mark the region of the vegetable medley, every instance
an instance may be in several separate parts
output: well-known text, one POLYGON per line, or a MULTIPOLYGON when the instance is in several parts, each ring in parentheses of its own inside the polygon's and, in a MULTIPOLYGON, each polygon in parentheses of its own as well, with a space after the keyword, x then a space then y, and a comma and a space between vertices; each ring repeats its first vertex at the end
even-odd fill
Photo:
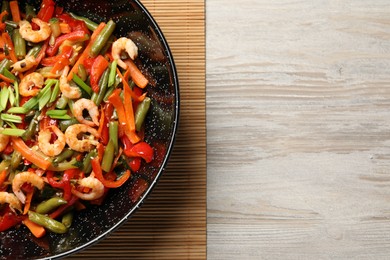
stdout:
POLYGON ((100 205, 110 189, 117 188, 125 183, 143 162, 150 163, 154 155, 153 149, 144 139, 144 123, 151 101, 145 89, 149 82, 137 66, 138 47, 128 38, 116 38, 113 34, 115 27, 115 21, 96 23, 88 19, 66 12, 52 0, 43 0, 39 9, 29 5, 19 6, 17 1, 2 1, 0 18, 0 155, 0 232, 16 226, 24 225, 37 237, 43 237, 46 232, 65 233, 71 225, 74 212, 83 209, 92 204, 100 205))

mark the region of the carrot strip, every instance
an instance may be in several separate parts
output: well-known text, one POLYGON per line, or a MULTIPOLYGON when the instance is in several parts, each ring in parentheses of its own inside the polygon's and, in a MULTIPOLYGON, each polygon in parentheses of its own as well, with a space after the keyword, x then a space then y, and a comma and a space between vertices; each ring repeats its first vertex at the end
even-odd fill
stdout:
POLYGON ((26 159, 42 169, 46 170, 51 166, 51 162, 37 153, 32 151, 24 142, 21 138, 16 137, 12 137, 12 147, 16 150, 22 154, 22 156, 26 158, 26 159))
MULTIPOLYGON (((126 76, 128 69, 125 73, 125 75, 122 75, 122 74, 118 68, 117 69, 117 73, 121 79, 124 87, 123 88, 132 88, 129 85, 127 79, 126 81, 126 76)), ((142 95, 141 96, 137 96, 132 90, 131 92, 131 97, 135 100, 139 102, 142 102, 146 96, 147 93, 146 92, 142 95)))
POLYGON ((3 32, 5 33, 2 33, 2 37, 4 41, 8 48, 9 54, 9 55, 11 59, 14 63, 18 61, 18 60, 15 53, 14 46, 12 40, 7 32, 3 32))
POLYGON ((6 179, 7 175, 7 171, 6 169, 4 170, 0 173, 0 187, 3 185, 6 179))
POLYGON ((71 28, 69 24, 67 23, 60 23, 59 26, 60 26, 60 30, 62 34, 66 34, 71 32, 71 28))
POLYGON ((145 88, 148 84, 149 83, 145 76, 142 73, 131 59, 128 59, 124 61, 127 66, 128 66, 128 70, 130 71, 130 75, 132 79, 137 86, 141 88, 145 88))
POLYGON ((124 103, 123 103, 126 115, 126 121, 128 125, 130 131, 135 132, 135 122, 134 117, 133 104, 131 94, 132 90, 128 87, 124 86, 124 103))
POLYGON ((46 233, 46 232, 45 228, 40 225, 36 224, 36 223, 31 221, 31 220, 27 218, 23 220, 23 224, 28 228, 35 237, 39 238, 43 237, 46 233))
POLYGON ((23 213, 24 215, 27 214, 30 208, 32 199, 34 192, 34 190, 32 190, 32 191, 26 194, 26 200, 23 213))
POLYGON ((88 44, 70 71, 67 77, 67 80, 70 81, 73 77, 73 73, 77 73, 80 62, 81 64, 89 54, 91 48, 93 44, 93 43, 101 31, 102 31, 106 24, 103 22, 99 24, 99 25, 95 30, 91 36, 90 42, 88 44))
POLYGON ((10 1, 9 4, 12 16, 13 21, 15 22, 19 22, 21 20, 20 9, 19 11, 18 1, 10 1))
POLYGON ((0 75, 0 79, 8 83, 14 83, 14 80, 7 77, 1 74, 0 75))

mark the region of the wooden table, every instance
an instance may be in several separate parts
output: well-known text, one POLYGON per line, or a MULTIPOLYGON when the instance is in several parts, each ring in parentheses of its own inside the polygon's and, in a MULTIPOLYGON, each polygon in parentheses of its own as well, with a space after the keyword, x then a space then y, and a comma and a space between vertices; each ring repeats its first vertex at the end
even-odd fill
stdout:
POLYGON ((207 183, 208 259, 389 259, 390 255, 390 19, 390 5, 388 1, 336 0, 324 1, 206 0, 206 42, 207 64, 206 98, 207 102, 207 183))

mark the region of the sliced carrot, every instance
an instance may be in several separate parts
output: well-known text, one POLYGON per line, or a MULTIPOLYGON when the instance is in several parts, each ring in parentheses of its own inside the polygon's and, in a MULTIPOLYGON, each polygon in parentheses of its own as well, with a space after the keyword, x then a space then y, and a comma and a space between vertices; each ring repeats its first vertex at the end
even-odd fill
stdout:
POLYGON ((14 83, 14 80, 7 77, 2 74, 0 74, 0 79, 8 83, 14 83))
POLYGON ((31 201, 34 193, 34 190, 32 190, 32 191, 26 194, 26 200, 23 213, 24 215, 28 213, 29 210, 31 205, 31 201))
POLYGON ((145 88, 148 84, 149 83, 147 79, 142 73, 131 59, 128 59, 124 61, 127 66, 130 73, 130 75, 132 79, 137 86, 141 88, 145 88))
POLYGON ((10 1, 9 4, 12 16, 13 21, 15 22, 19 22, 21 19, 20 11, 19 8, 18 1, 10 1))
MULTIPOLYGON (((118 68, 117 69, 117 73, 120 78, 121 78, 123 86, 125 86, 122 88, 131 88, 128 83, 128 79, 126 79, 129 74, 128 72, 129 70, 126 71, 124 76, 122 74, 118 68)), ((131 97, 138 102, 142 102, 146 96, 147 95, 146 91, 143 95, 140 96, 137 96, 132 90, 131 93, 131 97)))
POLYGON ((128 125, 130 131, 135 132, 135 122, 134 117, 133 104, 131 94, 132 90, 128 87, 124 86, 124 101, 123 103, 126 115, 126 121, 128 125))
POLYGON ((37 153, 32 151, 24 142, 21 138, 17 137, 12 137, 12 147, 16 150, 22 154, 22 156, 26 158, 26 159, 42 169, 46 170, 51 166, 51 162, 48 159, 48 157, 44 157, 37 153))
POLYGON ((8 48, 9 54, 9 56, 14 63, 18 61, 18 60, 15 53, 14 46, 12 40, 7 32, 3 32, 5 33, 2 33, 2 37, 4 41, 8 48))
POLYGON ((60 30, 62 34, 66 34, 71 32, 71 28, 69 24, 67 23, 60 23, 59 26, 60 26, 60 30))
POLYGON ((7 175, 7 171, 6 169, 4 170, 0 173, 0 187, 3 185, 6 179, 7 175))
POLYGON ((28 228, 35 237, 39 238, 43 237, 46 233, 46 232, 45 228, 40 225, 39 225, 27 218, 23 220, 23 224, 28 228))
POLYGON ((90 42, 88 44, 70 71, 67 77, 67 80, 70 81, 73 77, 73 73, 77 73, 79 65, 80 64, 88 57, 90 50, 93 44, 93 43, 101 31, 102 31, 106 24, 103 22, 101 23, 100 23, 91 36, 90 42))

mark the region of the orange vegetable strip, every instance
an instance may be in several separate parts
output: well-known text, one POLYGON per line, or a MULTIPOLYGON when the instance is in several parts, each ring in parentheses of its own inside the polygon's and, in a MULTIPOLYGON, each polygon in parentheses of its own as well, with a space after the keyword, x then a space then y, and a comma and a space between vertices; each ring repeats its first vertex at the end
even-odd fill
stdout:
POLYGON ((132 79, 137 86, 141 88, 145 88, 148 84, 148 80, 146 78, 142 73, 131 59, 128 59, 124 61, 127 66, 128 66, 128 70, 130 71, 130 75, 132 79))
POLYGON ((6 169, 4 170, 0 173, 0 187, 3 185, 6 179, 7 175, 7 171, 6 169))
POLYGON ((8 33, 7 32, 3 32, 5 33, 2 33, 2 37, 4 41, 8 48, 9 54, 9 55, 11 59, 14 63, 18 61, 14 50, 14 46, 12 41, 8 33))
POLYGON ((93 44, 93 43, 101 31, 102 31, 106 24, 103 22, 99 24, 99 25, 95 30, 91 36, 90 42, 88 44, 70 71, 67 77, 68 82, 69 81, 72 80, 73 76, 73 73, 77 73, 80 62, 81 63, 88 57, 90 50, 93 44))
POLYGON ((24 142, 21 138, 17 137, 12 137, 12 147, 16 150, 22 154, 22 156, 26 158, 26 159, 42 169, 46 170, 51 166, 51 162, 46 158, 45 158, 37 153, 32 151, 24 142))
MULTIPOLYGON (((123 75, 122 74, 118 68, 117 69, 117 73, 121 79, 124 87, 125 89, 126 87, 131 89, 131 88, 128 83, 128 81, 127 81, 125 76, 123 75)), ((143 101, 147 94, 146 91, 143 95, 139 96, 135 95, 133 91, 131 91, 131 95, 133 99, 139 101, 139 102, 143 101)), ((126 76, 127 72, 127 70, 125 73, 126 76)))
POLYGON ((60 30, 62 34, 66 34, 71 32, 71 26, 70 28, 69 24, 65 23, 60 23, 59 26, 60 26, 60 30))
POLYGON ((26 200, 23 213, 24 215, 27 214, 30 208, 32 199, 34 192, 34 190, 32 190, 32 191, 26 194, 26 200))
POLYGON ((14 80, 7 77, 2 74, 0 74, 0 79, 8 83, 14 83, 14 80))
POLYGON ((130 171, 128 170, 122 175, 120 179, 114 180, 108 180, 104 178, 100 164, 98 158, 93 158, 91 162, 93 171, 95 174, 95 176, 105 187, 110 188, 117 188, 124 184, 129 178, 131 175, 130 171))
POLYGON ((19 22, 21 20, 20 9, 19 11, 18 1, 10 1, 9 4, 12 16, 13 21, 15 22, 19 22))
POLYGON ((23 224, 28 228, 35 237, 39 238, 43 237, 46 233, 46 232, 45 228, 40 225, 37 224, 31 221, 30 219, 26 218, 27 219, 23 220, 23 224))
POLYGON ((124 105, 126 116, 126 121, 128 125, 130 131, 135 132, 135 124, 133 106, 131 94, 132 90, 128 87, 124 85, 123 87, 124 89, 124 105))

